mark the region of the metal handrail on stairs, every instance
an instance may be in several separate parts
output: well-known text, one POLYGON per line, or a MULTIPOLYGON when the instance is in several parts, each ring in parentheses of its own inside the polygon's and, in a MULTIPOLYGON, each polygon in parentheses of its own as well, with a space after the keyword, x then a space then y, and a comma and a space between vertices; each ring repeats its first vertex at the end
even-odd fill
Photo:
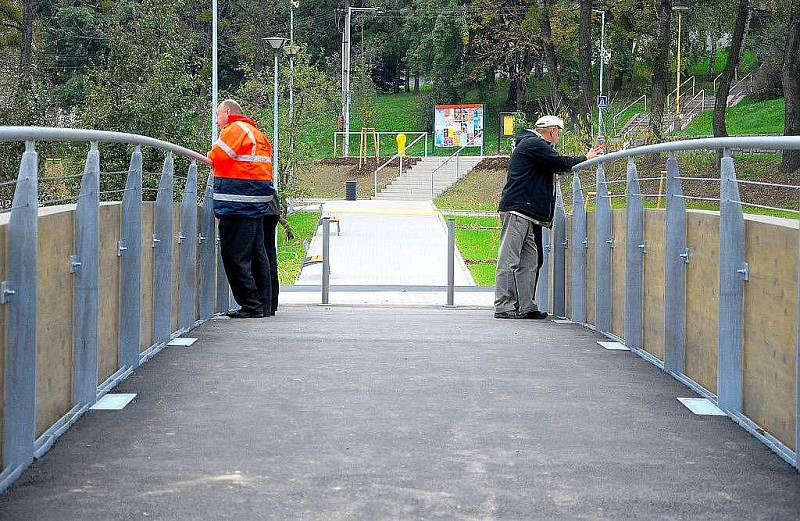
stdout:
POLYGON ((433 170, 431 173, 431 199, 433 199, 435 190, 434 185, 435 174, 438 170, 444 166, 454 157, 456 157, 456 178, 459 179, 459 161, 460 153, 467 147, 465 145, 461 147, 433 170))
MULTIPOLYGON (((374 175, 374 196, 377 197, 378 191, 378 173, 383 169, 389 165, 395 158, 401 157, 400 161, 399 171, 399 175, 402 175, 403 161, 402 162, 401 152, 398 152, 387 161, 375 170, 374 175)), ((404 147, 404 150, 409 149, 414 145, 421 139, 427 135, 423 134, 418 137, 409 144, 404 147)))
POLYGON ((624 108, 619 111, 612 116, 612 123, 615 134, 617 130, 617 118, 626 111, 630 108, 637 104, 640 100, 644 100, 644 113, 647 113, 647 96, 648 95, 644 94, 624 107, 624 108))
MULTIPOLYGON (((681 83, 679 87, 682 87, 691 81, 691 88, 692 96, 695 96, 695 91, 696 81, 695 76, 691 76, 681 83)), ((675 94, 677 94, 678 88, 677 87, 667 95, 666 100, 666 105, 668 108, 671 104, 670 98, 675 94)))

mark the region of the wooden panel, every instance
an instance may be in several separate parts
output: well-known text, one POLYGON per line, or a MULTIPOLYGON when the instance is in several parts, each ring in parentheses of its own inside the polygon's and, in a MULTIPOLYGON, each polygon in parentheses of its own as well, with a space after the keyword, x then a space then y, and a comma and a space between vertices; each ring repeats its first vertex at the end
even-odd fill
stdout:
POLYGON ((143 202, 142 211, 142 240, 141 307, 140 352, 144 351, 152 345, 153 341, 153 261, 154 251, 152 247, 152 238, 154 231, 154 202, 143 202))
POLYGON ((37 331, 36 436, 40 435, 72 408, 73 343, 73 276, 70 272, 70 256, 74 254, 74 211, 70 210, 39 217, 39 253, 37 304, 38 310, 37 331))
POLYGON ((716 394, 719 300, 719 215, 688 211, 686 218, 686 230, 687 246, 690 251, 690 261, 686 269, 686 311, 685 374, 690 378, 710 391, 716 394))
POLYGON ((618 337, 623 338, 624 334, 625 281, 626 271, 625 263, 626 259, 626 213, 624 209, 612 210, 612 235, 614 241, 612 251, 612 290, 611 317, 612 321, 611 332, 618 337))
POLYGON ((643 325, 643 348, 662 361, 664 356, 665 331, 664 312, 664 243, 665 211, 654 209, 645 210, 644 237, 647 247, 647 252, 644 256, 643 325))
POLYGON ((572 280, 571 276, 572 270, 572 253, 575 246, 572 239, 572 230, 571 215, 567 215, 565 221, 565 236, 567 244, 567 248, 565 251, 565 313, 566 317, 571 317, 572 311, 571 307, 572 285, 572 280))
MULTIPOLYGON (((7 306, 0 305, 0 471, 2 468, 3 426, 2 421, 3 417, 4 399, 4 369, 5 351, 6 323, 6 312, 7 306)), ((0 281, 5 280, 6 266, 6 256, 7 244, 6 246, 7 225, 0 225, 0 281)))
POLYGON ((177 238, 180 234, 181 212, 181 207, 179 202, 173 202, 173 232, 171 240, 173 241, 172 276, 171 287, 172 285, 171 312, 171 333, 178 329, 179 287, 180 269, 180 246, 177 242, 177 238))
POLYGON ((98 382, 102 383, 120 368, 119 353, 119 295, 120 273, 120 259, 117 254, 117 246, 120 239, 121 205, 117 203, 112 205, 101 205, 100 210, 100 254, 98 340, 98 382))
MULTIPOLYGON (((586 223, 587 239, 588 243, 585 247, 586 255, 586 290, 585 295, 586 323, 594 325, 596 321, 595 318, 595 227, 595 212, 587 212, 586 217, 586 223)), ((575 245, 583 247, 582 245, 575 245)))
POLYGON ((744 285, 743 388, 743 412, 757 424, 794 450, 795 442, 797 316, 797 269, 798 231, 787 227, 746 220, 745 256, 750 268, 749 279, 744 285))

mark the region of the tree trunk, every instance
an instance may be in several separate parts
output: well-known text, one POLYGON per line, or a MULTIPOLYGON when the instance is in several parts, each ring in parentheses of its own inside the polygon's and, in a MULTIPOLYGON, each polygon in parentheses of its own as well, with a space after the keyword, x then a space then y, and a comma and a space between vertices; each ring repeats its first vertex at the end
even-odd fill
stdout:
POLYGON ((417 95, 420 93, 420 73, 418 69, 414 71, 414 94, 417 95))
POLYGON ((505 106, 510 108, 511 107, 517 107, 517 93, 516 82, 512 81, 509 85, 505 106))
POLYGON ((650 119, 649 123, 650 133, 649 141, 662 141, 662 126, 664 111, 664 106, 667 90, 667 78, 669 71, 670 36, 671 8, 671 0, 658 0, 655 6, 658 23, 658 33, 654 58, 654 64, 652 86, 652 99, 650 119))
POLYGON ((410 72, 408 67, 406 67, 405 70, 405 92, 408 93, 411 91, 410 82, 410 72))
POLYGON ((717 43, 717 39, 714 33, 710 33, 711 45, 709 61, 709 65, 707 73, 707 77, 708 81, 712 81, 716 76, 716 61, 717 43))
POLYGON ((737 10, 734 30, 731 43, 729 50, 729 57, 725 67, 722 72, 715 95, 715 103, 713 115, 713 133, 715 137, 723 137, 728 136, 726 125, 726 118, 727 100, 728 96, 734 76, 735 70, 738 65, 745 33, 745 28, 748 22, 750 7, 750 0, 739 0, 737 10))
POLYGON ((551 0, 540 0, 541 18, 541 27, 543 43, 543 51, 545 64, 548 70, 551 87, 551 95, 557 105, 566 108, 567 104, 561 92, 561 84, 557 61, 557 57, 554 46, 552 36, 551 22, 549 14, 550 4, 551 0))
POLYGON ((579 124, 582 132, 591 139, 592 129, 592 104, 590 101, 593 97, 591 56, 592 54, 592 43, 591 39, 592 31, 592 0, 580 0, 580 7, 579 59, 579 88, 580 92, 579 105, 579 124))
MULTIPOLYGON (((785 128, 784 135, 800 136, 800 6, 795 5, 789 21, 789 28, 782 74, 782 78, 785 100, 785 128)), ((784 150, 782 160, 782 170, 786 172, 793 172, 800 169, 800 150, 784 150)))

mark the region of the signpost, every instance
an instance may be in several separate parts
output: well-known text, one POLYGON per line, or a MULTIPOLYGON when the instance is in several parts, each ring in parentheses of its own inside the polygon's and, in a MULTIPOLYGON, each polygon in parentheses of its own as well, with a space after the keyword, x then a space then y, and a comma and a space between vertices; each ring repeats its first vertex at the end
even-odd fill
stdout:
POLYGON ((501 140, 504 138, 513 138, 515 134, 515 124, 516 112, 499 112, 498 129, 498 139, 497 152, 500 153, 501 140))

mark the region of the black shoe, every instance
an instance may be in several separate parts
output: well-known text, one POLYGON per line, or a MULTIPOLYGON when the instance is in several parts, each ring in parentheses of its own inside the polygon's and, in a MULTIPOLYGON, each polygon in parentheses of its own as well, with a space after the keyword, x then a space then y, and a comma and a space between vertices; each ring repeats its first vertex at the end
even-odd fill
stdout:
POLYGON ((548 313, 537 310, 535 310, 519 315, 519 319, 529 319, 540 320, 548 318, 548 313))
POLYGON ((259 311, 253 311, 242 308, 232 312, 230 312, 226 315, 233 319, 242 318, 264 318, 265 314, 259 311))
POLYGON ((495 312, 494 317, 494 318, 499 319, 515 319, 520 318, 520 317, 516 311, 507 311, 505 312, 495 312))

